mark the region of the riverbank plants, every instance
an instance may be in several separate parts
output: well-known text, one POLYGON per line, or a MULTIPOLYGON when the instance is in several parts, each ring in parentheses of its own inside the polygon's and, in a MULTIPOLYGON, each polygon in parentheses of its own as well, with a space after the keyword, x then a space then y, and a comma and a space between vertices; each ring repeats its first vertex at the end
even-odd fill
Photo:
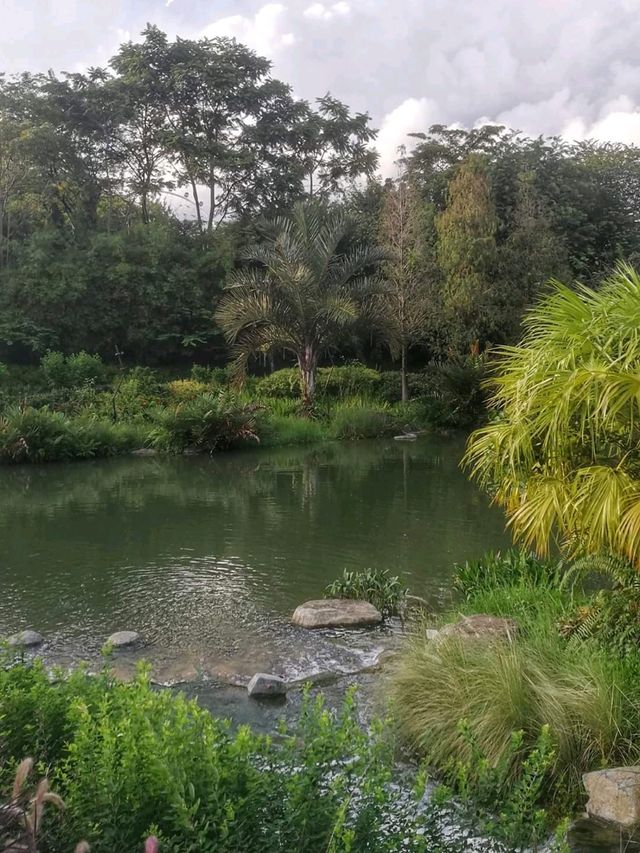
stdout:
POLYGON ((325 588, 325 597, 351 599, 367 601, 379 610, 383 617, 394 616, 403 616, 407 605, 408 587, 399 576, 391 576, 387 570, 369 569, 362 571, 350 571, 345 569, 342 575, 325 588))
MULTIPOLYGON (((418 773, 414 787, 394 778, 394 740, 389 725, 375 720, 368 731, 359 724, 355 696, 350 692, 341 711, 331 712, 320 697, 305 695, 297 724, 290 728, 281 724, 275 737, 257 734, 245 726, 234 729, 179 693, 153 690, 143 668, 132 683, 113 682, 107 671, 92 677, 80 670, 51 679, 42 664, 5 661, 0 669, 0 787, 9 801, 17 770, 26 755, 37 768, 47 768, 50 787, 64 803, 64 810, 46 812, 38 833, 42 849, 55 853, 72 851, 80 838, 87 841, 93 853, 139 853, 148 834, 157 838, 161 852, 196 850, 234 853, 239 850, 320 853, 376 850, 391 853, 408 849, 425 853, 463 852, 467 843, 447 826, 447 808, 436 797, 429 804, 424 800, 425 778, 418 773)), ((505 850, 488 842, 487 850, 505 850)))

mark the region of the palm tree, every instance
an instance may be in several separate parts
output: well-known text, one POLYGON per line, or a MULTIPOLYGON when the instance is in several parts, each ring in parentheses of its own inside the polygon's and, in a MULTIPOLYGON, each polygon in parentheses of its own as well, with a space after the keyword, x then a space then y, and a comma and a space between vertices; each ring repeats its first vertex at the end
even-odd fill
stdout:
POLYGON ((597 291, 580 285, 572 289, 560 283, 525 319, 525 336, 519 347, 503 348, 494 390, 495 421, 471 435, 465 459, 476 479, 493 492, 495 501, 505 508, 513 531, 524 543, 546 553, 554 537, 572 553, 594 554, 606 552, 625 556, 640 568, 640 275, 628 265, 621 265, 597 291))
POLYGON ((249 250, 244 259, 249 262, 232 275, 216 312, 216 317, 232 347, 237 375, 243 376, 251 355, 280 349, 292 353, 299 367, 303 405, 308 410, 314 399, 317 366, 321 357, 335 345, 340 334, 360 317, 367 297, 375 281, 374 273, 382 255, 377 249, 360 245, 342 249, 347 240, 349 223, 343 211, 333 211, 315 202, 298 202, 289 216, 280 216, 274 220, 263 242, 249 250))

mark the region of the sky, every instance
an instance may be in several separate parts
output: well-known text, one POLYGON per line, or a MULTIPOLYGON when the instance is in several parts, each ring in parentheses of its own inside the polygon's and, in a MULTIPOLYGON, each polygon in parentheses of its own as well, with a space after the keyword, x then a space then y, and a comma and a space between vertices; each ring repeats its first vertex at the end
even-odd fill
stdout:
POLYGON ((469 127, 488 122, 505 124, 532 135, 559 134, 572 139, 590 138, 640 144, 640 0, 327 0, 277 0, 0 0, 0 71, 75 71, 106 63, 122 41, 135 39, 148 21, 175 37, 233 36, 272 60, 274 75, 289 83, 297 96, 312 100, 328 91, 358 111, 368 111, 378 132, 382 174, 392 174, 398 146, 412 143, 408 133, 427 130, 434 123, 469 127))

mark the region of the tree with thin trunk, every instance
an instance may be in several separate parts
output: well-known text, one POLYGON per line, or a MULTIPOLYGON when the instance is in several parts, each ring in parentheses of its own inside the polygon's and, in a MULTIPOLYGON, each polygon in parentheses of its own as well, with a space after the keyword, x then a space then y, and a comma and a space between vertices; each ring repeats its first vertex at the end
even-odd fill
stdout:
POLYGON ((295 357, 299 369, 302 400, 308 412, 313 404, 319 360, 336 345, 341 334, 359 319, 376 283, 376 273, 382 254, 378 249, 361 245, 349 245, 349 220, 343 212, 332 210, 318 202, 298 202, 290 215, 276 218, 268 229, 264 240, 245 254, 246 264, 231 276, 217 310, 216 317, 232 347, 237 375, 243 377, 251 356, 282 349, 295 357))
POLYGON ((399 358, 401 363, 401 399, 406 402, 409 397, 407 374, 407 357, 409 349, 424 338, 429 310, 429 295, 421 264, 423 236, 422 205, 417 191, 405 178, 401 178, 397 183, 388 187, 385 193, 380 224, 380 242, 387 255, 383 268, 385 283, 381 292, 375 296, 376 313, 379 318, 380 333, 394 358, 399 358))

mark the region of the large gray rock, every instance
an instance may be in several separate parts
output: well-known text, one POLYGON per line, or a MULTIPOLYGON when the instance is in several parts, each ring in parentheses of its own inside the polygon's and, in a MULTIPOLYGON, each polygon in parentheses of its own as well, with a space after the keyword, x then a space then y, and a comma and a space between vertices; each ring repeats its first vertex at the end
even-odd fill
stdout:
POLYGON ((39 633, 32 630, 25 630, 9 638, 8 643, 12 647, 32 647, 40 645, 44 642, 44 637, 39 633))
POLYGON ((479 614, 477 615, 463 616, 458 622, 445 625, 438 632, 440 640, 449 637, 457 637, 463 639, 490 639, 513 640, 517 634, 518 628, 517 623, 512 619, 479 614))
POLYGON ((280 677, 275 675, 262 673, 256 673, 249 682, 247 689, 249 696, 254 697, 271 697, 286 695, 286 682, 280 677))
POLYGON ((632 766, 591 772, 583 775, 583 783, 589 796, 586 808, 589 815, 615 824, 625 828, 630 828, 640 824, 640 766, 632 766))
POLYGON ((295 611, 292 618, 292 624, 309 629, 317 628, 360 627, 374 626, 382 622, 382 615, 374 606, 365 601, 345 599, 323 599, 309 601, 299 606, 295 611))
POLYGON ((121 631, 113 633, 107 640, 105 643, 115 649, 130 647, 136 645, 140 640, 140 635, 134 631, 121 631))

